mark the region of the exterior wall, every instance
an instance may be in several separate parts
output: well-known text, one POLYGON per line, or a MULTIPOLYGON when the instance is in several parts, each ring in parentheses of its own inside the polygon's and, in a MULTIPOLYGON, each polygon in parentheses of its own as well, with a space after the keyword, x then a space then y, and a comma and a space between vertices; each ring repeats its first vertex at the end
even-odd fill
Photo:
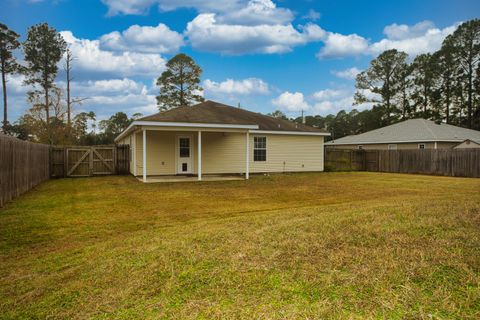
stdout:
POLYGON ((285 135, 275 134, 269 134, 265 135, 255 134, 250 134, 250 173, 273 172, 290 172, 313 171, 323 171, 324 167, 324 136, 318 136, 285 135), (263 162, 257 162, 253 161, 254 136, 267 136, 267 161, 263 162))
POLYGON ((208 174, 211 173, 245 173, 246 169, 246 133, 231 133, 209 132, 202 132, 202 173, 208 174))
MULTIPOLYGON (((323 136, 280 135, 264 134, 251 134, 249 142, 250 148, 249 152, 250 160, 250 173, 277 172, 323 171, 324 153, 323 136), (253 154, 254 146, 254 136, 267 136, 267 162, 255 162, 253 154)), ((246 173, 246 132, 204 132, 202 134, 202 174, 246 173)), ((147 175, 173 175, 177 173, 176 160, 176 141, 178 135, 192 135, 193 174, 197 174, 198 154, 198 132, 188 131, 169 131, 147 130, 147 175)), ((136 160, 137 176, 141 176, 143 172, 143 132, 139 130, 136 134, 136 160)), ((133 141, 135 135, 131 135, 133 141)))
MULTIPOLYGON (((414 149, 418 149, 418 144, 425 144, 425 149, 435 149, 435 142, 429 142, 421 143, 416 142, 414 143, 396 143, 397 146, 397 150, 414 149)), ((363 144, 362 147, 365 150, 388 150, 388 144, 363 144)), ((326 148, 339 149, 358 149, 359 144, 354 144, 350 145, 327 145, 326 148)), ((437 142, 437 149, 442 149, 451 148, 456 145, 456 143, 444 142, 437 142)))

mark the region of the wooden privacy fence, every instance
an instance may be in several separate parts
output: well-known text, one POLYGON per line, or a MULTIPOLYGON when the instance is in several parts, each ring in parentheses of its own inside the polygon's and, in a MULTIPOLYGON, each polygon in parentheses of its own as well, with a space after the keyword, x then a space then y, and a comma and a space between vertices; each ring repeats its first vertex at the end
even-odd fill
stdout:
POLYGON ((326 149, 325 160, 325 166, 334 170, 351 170, 381 172, 406 173, 410 173, 451 176, 466 177, 480 177, 480 149, 423 149, 401 150, 352 150, 326 149))
POLYGON ((0 134, 0 207, 10 200, 33 188, 40 183, 47 180, 51 177, 73 177, 114 174, 127 174, 129 170, 130 150, 128 145, 86 147, 82 146, 60 147, 34 143, 21 140, 8 136, 0 134))
POLYGON ((121 145, 113 146, 110 145, 106 146, 72 146, 52 147, 51 152, 51 177, 82 177, 99 175, 126 174, 129 172, 129 145, 121 145))
POLYGON ((8 201, 18 196, 34 187, 44 181, 49 179, 49 158, 50 146, 28 142, 4 135, 0 133, 0 208, 8 201))

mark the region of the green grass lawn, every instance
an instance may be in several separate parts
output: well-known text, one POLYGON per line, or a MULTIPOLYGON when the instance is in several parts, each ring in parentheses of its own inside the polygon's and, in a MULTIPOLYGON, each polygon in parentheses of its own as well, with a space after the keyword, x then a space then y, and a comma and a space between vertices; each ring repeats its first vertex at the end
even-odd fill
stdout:
POLYGON ((0 209, 0 318, 99 319, 165 318, 174 319, 480 319, 480 179, 471 179, 410 175, 370 173, 320 173, 265 176, 256 176, 247 181, 151 184, 143 184, 130 177, 115 177, 51 180, 0 209))

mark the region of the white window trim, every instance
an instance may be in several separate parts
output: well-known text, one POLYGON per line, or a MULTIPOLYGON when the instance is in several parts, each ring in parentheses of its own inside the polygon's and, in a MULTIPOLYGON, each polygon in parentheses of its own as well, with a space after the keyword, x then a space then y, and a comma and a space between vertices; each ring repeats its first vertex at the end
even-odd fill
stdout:
POLYGON ((426 149, 426 144, 424 143, 419 143, 418 145, 418 149, 426 149), (423 145, 423 148, 419 147, 423 145))
POLYGON ((363 150, 363 145, 358 145, 357 148, 359 150, 363 150))
POLYGON ((387 148, 389 149, 387 150, 397 150, 398 148, 397 144, 388 144, 387 148))
POLYGON ((267 149, 267 137, 265 136, 260 136, 256 135, 258 136, 254 136, 253 143, 253 158, 254 162, 267 162, 267 158, 268 154, 267 149), (255 150, 265 150, 265 160, 255 160, 255 150), (256 148, 255 145, 255 138, 264 138, 265 140, 265 148, 256 148))

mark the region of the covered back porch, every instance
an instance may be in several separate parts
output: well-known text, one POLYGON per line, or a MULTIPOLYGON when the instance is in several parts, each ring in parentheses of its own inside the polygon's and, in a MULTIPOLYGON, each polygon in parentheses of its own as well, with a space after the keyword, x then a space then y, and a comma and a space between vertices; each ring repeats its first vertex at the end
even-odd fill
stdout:
POLYGON ((131 162, 132 174, 145 182, 161 182, 231 180, 248 179, 250 171, 249 165, 250 155, 250 138, 249 129, 243 128, 209 128, 203 127, 197 128, 185 127, 179 128, 142 126, 135 129, 131 137, 130 145, 132 150, 131 162))

